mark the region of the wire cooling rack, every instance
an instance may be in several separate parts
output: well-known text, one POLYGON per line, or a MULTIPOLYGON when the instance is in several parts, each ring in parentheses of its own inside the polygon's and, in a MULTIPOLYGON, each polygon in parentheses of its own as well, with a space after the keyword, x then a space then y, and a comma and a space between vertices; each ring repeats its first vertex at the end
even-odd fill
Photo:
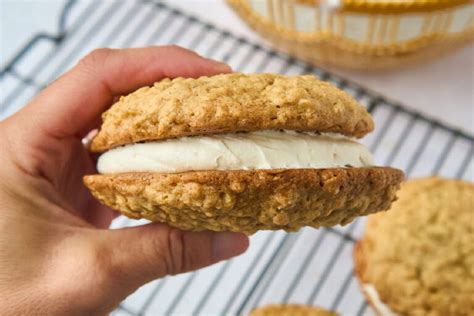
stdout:
MULTIPOLYGON (((194 50, 202 55, 227 62, 238 72, 272 72, 288 74, 311 73, 331 82, 355 96, 362 104, 366 105, 376 121, 376 131, 362 140, 369 147, 380 165, 389 165, 403 169, 409 177, 438 174, 443 176, 474 181, 474 138, 410 110, 377 94, 344 79, 241 38, 160 2, 144 1, 68 1, 60 18, 58 35, 39 34, 31 40, 17 56, 3 68, 0 74, 0 89, 1 93, 0 120, 11 115, 48 84, 72 66, 84 54, 97 47, 128 47, 174 43, 194 50)), ((354 242, 362 235, 365 219, 361 218, 344 227, 316 229, 306 228, 297 233, 271 232, 260 232, 251 237, 251 245, 247 253, 239 257, 196 272, 163 278, 147 284, 128 297, 113 314, 118 315, 245 315, 254 307, 272 303, 299 303, 322 306, 345 315, 373 315, 358 287, 357 281, 353 275, 352 251, 354 242)), ((113 227, 142 224, 144 221, 131 221, 121 216, 113 223, 113 227)))

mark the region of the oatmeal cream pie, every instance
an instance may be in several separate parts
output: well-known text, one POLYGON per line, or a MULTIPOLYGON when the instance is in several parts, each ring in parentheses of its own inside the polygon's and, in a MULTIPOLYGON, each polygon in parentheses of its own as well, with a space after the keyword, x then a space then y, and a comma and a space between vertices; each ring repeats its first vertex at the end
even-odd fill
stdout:
POLYGON ((304 226, 318 227, 350 223, 355 217, 389 209, 404 174, 399 170, 386 167, 375 167, 369 150, 355 140, 373 130, 373 122, 367 110, 346 93, 312 76, 287 76, 271 74, 243 74, 235 73, 207 77, 166 79, 138 90, 122 98, 103 114, 103 124, 90 146, 91 151, 101 153, 98 163, 99 174, 85 176, 83 180, 94 196, 107 205, 132 218, 144 218, 165 223, 184 230, 241 231, 249 234, 263 229, 295 231, 304 226))
POLYGON ((378 315, 388 316, 399 315, 420 315, 440 316, 449 315, 464 316, 473 315, 474 307, 474 184, 461 181, 436 178, 422 178, 403 183, 399 192, 399 200, 393 204, 390 211, 369 216, 367 227, 364 237, 357 245, 354 252, 355 262, 355 270, 363 291, 378 315))

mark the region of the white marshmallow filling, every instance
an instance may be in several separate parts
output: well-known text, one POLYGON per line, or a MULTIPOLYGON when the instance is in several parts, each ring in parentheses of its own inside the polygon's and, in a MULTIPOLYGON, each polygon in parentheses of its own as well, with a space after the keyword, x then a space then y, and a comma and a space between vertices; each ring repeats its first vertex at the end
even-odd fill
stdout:
POLYGON ((205 136, 193 136, 131 144, 111 149, 99 157, 97 168, 100 173, 148 172, 171 173, 190 171, 215 170, 245 170, 318 168, 365 167, 374 166, 373 157, 367 148, 353 139, 342 135, 326 133, 319 134, 303 132, 266 130, 254 132, 221 134, 205 136))

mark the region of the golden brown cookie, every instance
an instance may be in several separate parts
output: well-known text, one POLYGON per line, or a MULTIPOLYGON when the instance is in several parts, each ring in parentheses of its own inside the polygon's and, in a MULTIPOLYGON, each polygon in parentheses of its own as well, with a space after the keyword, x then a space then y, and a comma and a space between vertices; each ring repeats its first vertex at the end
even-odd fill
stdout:
POLYGON ((179 137, 188 135, 211 134, 241 131, 252 131, 268 129, 281 129, 303 131, 331 132, 357 137, 361 137, 373 130, 373 121, 365 108, 357 103, 351 96, 328 83, 317 80, 314 76, 298 76, 292 77, 273 74, 248 74, 233 73, 195 79, 187 78, 166 79, 156 83, 150 87, 144 87, 122 98, 103 114, 103 125, 91 145, 91 151, 101 152, 120 145, 145 141, 179 137))
POLYGON ((369 217, 365 236, 356 246, 354 254, 357 276, 368 299, 381 316, 390 312, 400 315, 430 315, 434 316, 449 315, 472 315, 474 308, 474 184, 466 182, 436 178, 425 178, 410 181, 402 185, 398 200, 387 213, 376 214, 369 217))
POLYGON ((270 305, 263 307, 258 308, 252 311, 248 316, 337 316, 337 314, 318 307, 309 306, 292 304, 279 305, 275 304, 276 305, 270 305))
POLYGON ((367 168, 303 169, 238 171, 199 171, 170 174, 150 173, 132 173, 85 176, 84 181, 95 197, 102 202, 132 218, 146 218, 150 220, 165 222, 172 226, 186 230, 203 230, 207 229, 217 231, 229 230, 250 233, 263 229, 284 229, 288 231, 294 231, 304 226, 319 227, 350 223, 355 217, 387 209, 395 198, 395 194, 403 177, 403 173, 397 169, 372 167, 367 168))

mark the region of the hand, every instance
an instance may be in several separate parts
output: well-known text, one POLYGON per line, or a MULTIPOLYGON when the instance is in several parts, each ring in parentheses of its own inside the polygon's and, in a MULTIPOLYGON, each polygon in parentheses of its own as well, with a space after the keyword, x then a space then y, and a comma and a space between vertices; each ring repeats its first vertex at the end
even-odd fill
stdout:
POLYGON ((93 161, 80 140, 100 124, 100 115, 117 97, 166 77, 195 77, 231 71, 227 65, 206 59, 179 47, 169 46, 119 50, 101 49, 93 52, 80 61, 75 67, 48 87, 18 113, 0 123, 0 305, 4 314, 13 315, 39 314, 44 315, 104 314, 116 307, 120 301, 143 284, 156 278, 200 268, 242 253, 248 246, 248 239, 244 234, 207 232, 197 233, 183 232, 161 224, 150 224, 138 227, 113 230, 106 229, 117 214, 93 199, 82 183, 82 175, 96 172, 93 161))

